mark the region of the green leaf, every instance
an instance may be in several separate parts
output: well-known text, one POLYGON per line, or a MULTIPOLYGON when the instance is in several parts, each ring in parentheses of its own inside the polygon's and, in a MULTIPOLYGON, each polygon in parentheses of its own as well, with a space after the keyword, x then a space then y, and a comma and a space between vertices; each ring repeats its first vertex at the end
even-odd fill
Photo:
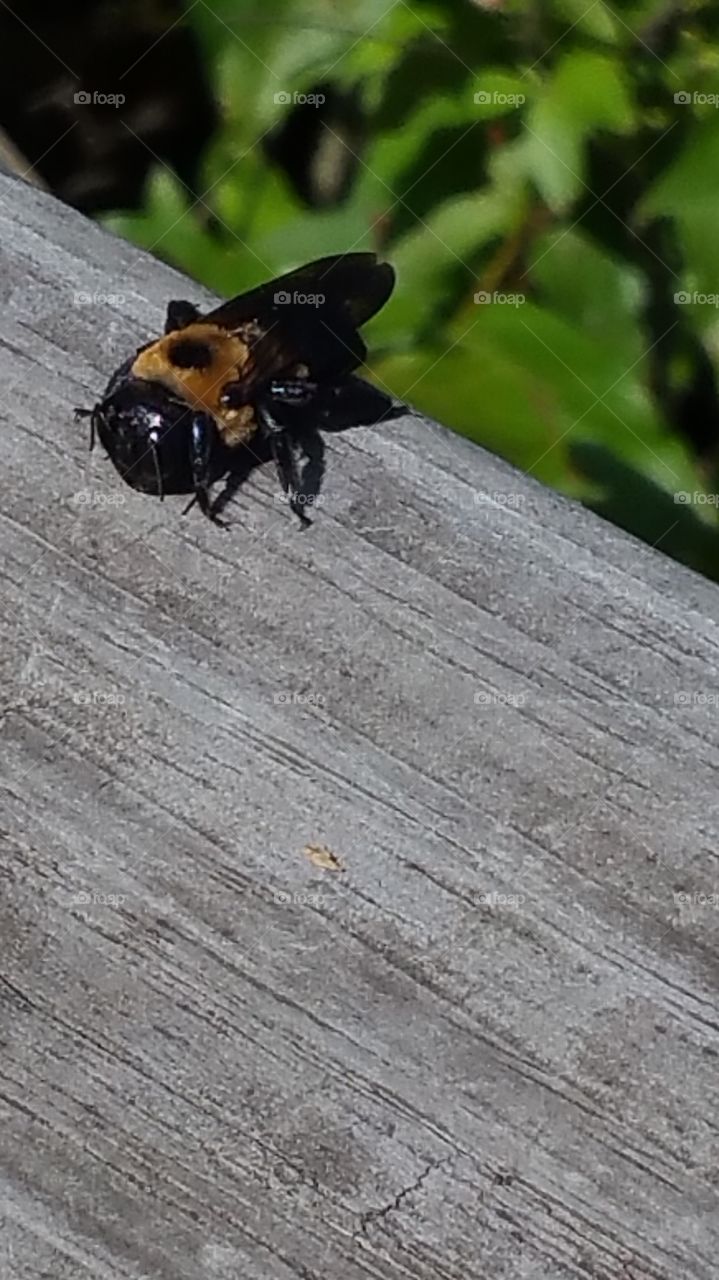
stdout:
POLYGON ((416 340, 429 330, 436 329, 438 316, 451 300, 456 305, 474 289, 475 279, 471 264, 478 250, 493 239, 507 233, 520 221, 524 206, 516 191, 507 186, 465 196, 459 196, 444 202, 424 221, 392 245, 390 256, 398 275, 397 290, 376 320, 372 332, 374 340, 389 342, 397 348, 416 340))
MULTIPOLYGON (((684 265, 683 277, 677 279, 677 291, 700 292, 706 294, 719 292, 719 237, 717 231, 716 163, 719 152, 719 113, 715 112, 709 120, 696 123, 674 163, 655 182, 640 205, 639 211, 644 217, 665 215, 674 219, 683 251, 684 265)), ((709 312, 705 312, 697 318, 710 320, 709 312)), ((681 111, 691 110, 686 106, 680 106, 681 111)))
MULTIPOLYGON (((474 307, 462 309, 438 340, 407 357, 387 357, 376 367, 400 398, 407 398, 419 408, 506 457, 543 480, 575 493, 577 482, 570 463, 569 445, 581 440, 592 440, 615 450, 668 492, 689 487, 696 477, 684 445, 665 431, 644 386, 641 358, 632 366, 631 353, 609 340, 602 344, 559 316, 507 292, 474 307)), ((639 357, 643 354, 639 331, 633 336, 639 357)))
POLYGON ((537 239, 532 248, 531 259, 527 266, 527 277, 545 305, 586 334, 592 335, 605 346, 621 351, 624 367, 628 367, 643 352, 640 324, 646 293, 639 271, 605 251, 578 226, 553 232, 537 239))
POLYGON ((604 42, 614 42, 618 34, 622 33, 631 38, 631 33, 612 13, 608 6, 602 3, 587 5, 586 0, 558 0, 556 7, 557 11, 566 22, 566 35, 576 31, 576 38, 592 37, 604 42))
POLYGON ((651 479, 625 463, 603 446, 582 441, 571 446, 571 461, 592 485, 592 495, 586 503, 595 511, 661 551, 711 577, 719 580, 719 530, 716 519, 717 508, 698 501, 702 490, 697 488, 669 493, 663 490, 651 479), (711 512, 711 523, 697 513, 711 512))
POLYGON ((559 210, 565 208, 586 188, 586 148, 588 140, 604 129, 614 133, 628 132, 633 124, 633 109, 624 72, 618 60, 598 52, 576 50, 561 59, 537 96, 527 121, 526 158, 527 170, 549 207, 559 210))

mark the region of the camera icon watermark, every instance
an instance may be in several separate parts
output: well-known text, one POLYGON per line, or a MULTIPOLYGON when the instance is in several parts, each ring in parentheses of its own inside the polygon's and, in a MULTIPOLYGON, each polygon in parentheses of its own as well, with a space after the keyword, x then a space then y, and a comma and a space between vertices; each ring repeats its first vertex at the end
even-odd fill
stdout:
POLYGON ((678 105, 709 105, 716 109, 719 105, 719 94, 684 91, 676 91, 673 96, 674 103, 678 105))
POLYGON ((314 306, 316 308, 324 305, 326 298, 325 294, 317 293, 303 293, 296 290, 291 292, 284 290, 279 290, 273 296, 273 300, 276 305, 314 306))
POLYGON ((110 894, 82 891, 78 891, 73 898, 73 904, 77 906, 97 905, 110 906, 117 908, 123 906, 127 899, 125 895, 109 893, 110 894))
POLYGON ((290 491, 286 493, 281 491, 275 495, 274 501, 282 505, 286 505, 293 504, 300 507, 317 507, 323 504, 326 500, 324 495, 312 493, 303 494, 290 491))
POLYGON ((325 698, 323 694, 314 692, 304 693, 297 691, 281 691, 273 694, 273 702, 277 705, 324 706, 325 702, 325 698))
POLYGON ((691 893, 678 891, 673 893, 673 899, 676 905, 681 906, 702 906, 719 907, 719 893, 711 893, 695 892, 691 893))
POLYGON ((490 692, 484 691, 480 691, 474 693, 473 700, 474 704, 480 706, 510 706, 521 707, 525 705, 527 696, 523 693, 518 693, 494 691, 490 692))
POLYGON ((505 907, 515 908, 521 906, 526 900, 526 895, 522 894, 506 894, 495 891, 487 893, 480 893, 478 896, 478 901, 480 905, 488 906, 493 909, 505 907))
POLYGON ((698 691, 679 691, 674 694, 673 699, 675 705, 680 706, 715 706, 719 705, 719 693, 698 691))
POLYGON ((719 307, 719 294, 715 293, 703 293, 699 291, 690 291, 682 290, 674 293, 673 298, 675 305, 706 305, 719 307))
POLYGON ((715 493, 708 493, 701 491, 677 491, 674 495, 674 505, 688 505, 692 504, 717 507, 719 504, 719 494, 715 493))
POLYGON ((82 690, 73 694, 72 699, 76 705, 89 706, 109 706, 116 707, 123 706, 126 700, 124 694, 113 691, 95 690, 82 690))
POLYGON ((310 892, 289 892, 278 890, 273 893, 273 900, 276 905, 289 906, 298 906, 302 907, 307 906, 322 908, 325 903, 328 899, 322 894, 310 892))
POLYGON ((526 495, 518 492, 504 492, 500 491, 488 492, 478 492, 473 493, 473 500, 474 504, 480 506, 485 504, 497 507, 518 508, 526 501, 526 495))
POLYGON ((474 293, 474 303, 477 305, 508 305, 518 307, 522 305, 526 302, 526 295, 519 293, 505 293, 498 291, 489 291, 481 290, 474 293))
POLYGON ((125 103, 126 99, 125 95, 120 93, 104 93, 97 91, 90 92, 83 90, 79 90, 74 93, 73 98, 76 105, 90 105, 111 106, 116 108, 121 106, 125 103))
POLYGON ((116 492, 86 491, 80 491, 74 495, 72 500, 79 505, 86 506, 96 506, 100 507, 123 506, 126 501, 125 495, 121 493, 116 492))
POLYGON ((524 105, 526 101, 526 95, 519 93, 505 93, 497 91, 492 91, 481 90, 474 92, 473 98, 475 105, 491 105, 516 107, 524 105))
POLYGON ((326 100, 326 96, 321 93, 305 93, 287 90, 275 92, 273 96, 273 100, 276 105, 299 105, 320 106, 324 104, 326 100))
POLYGON ((92 292, 86 291, 75 291, 73 294, 73 306, 84 306, 88 305, 99 306, 107 305, 114 306, 120 306, 125 304, 126 300, 126 296, 120 293, 97 291, 92 292))

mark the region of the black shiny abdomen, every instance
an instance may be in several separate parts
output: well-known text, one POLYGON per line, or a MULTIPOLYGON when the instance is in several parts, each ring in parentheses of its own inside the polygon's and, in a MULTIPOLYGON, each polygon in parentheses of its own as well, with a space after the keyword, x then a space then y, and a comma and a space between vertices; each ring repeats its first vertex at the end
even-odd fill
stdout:
POLYGON ((125 363, 111 378, 103 398, 94 411, 94 426, 104 447, 123 479, 135 489, 151 494, 193 492, 189 444, 196 411, 174 397, 159 384, 133 378, 129 373, 134 358, 125 363))

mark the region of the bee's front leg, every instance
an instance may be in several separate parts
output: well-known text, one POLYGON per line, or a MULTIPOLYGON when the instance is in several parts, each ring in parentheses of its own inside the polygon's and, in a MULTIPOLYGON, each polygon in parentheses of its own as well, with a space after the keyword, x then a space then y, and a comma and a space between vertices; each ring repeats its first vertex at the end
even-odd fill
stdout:
POLYGON ((92 409, 77 407, 74 410, 74 414, 75 422, 86 418, 90 418, 90 430, 89 451, 92 452, 95 446, 96 428, 96 419, 97 405, 92 409))
POLYGON ((209 487, 214 474, 217 455, 221 448, 220 437, 214 420, 208 414, 195 414, 192 421, 190 444, 190 463, 196 501, 204 515, 217 524, 224 524, 213 510, 209 492, 209 487))

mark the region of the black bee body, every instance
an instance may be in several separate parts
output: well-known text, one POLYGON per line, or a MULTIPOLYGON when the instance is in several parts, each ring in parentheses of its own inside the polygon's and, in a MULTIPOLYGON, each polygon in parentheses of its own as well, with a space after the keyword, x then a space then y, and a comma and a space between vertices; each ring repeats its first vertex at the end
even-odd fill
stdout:
POLYGON ((192 412, 186 404, 170 396, 164 387, 135 378, 131 374, 134 355, 122 365, 111 378, 100 404, 91 411, 91 449, 96 433, 121 476, 133 487, 148 494, 187 493, 192 490, 192 471, 187 440, 192 428, 192 412))
POLYGON ((281 484, 292 507, 303 523, 308 523, 304 510, 323 471, 323 447, 317 429, 331 430, 348 424, 363 397, 361 382, 351 376, 367 353, 357 329, 382 306, 392 292, 394 273, 390 265, 377 263, 374 253, 360 253, 322 259, 230 301, 202 316, 190 302, 170 302, 163 337, 142 347, 114 373, 100 402, 91 410, 77 410, 91 419, 91 448, 96 432, 121 476, 129 485, 148 494, 193 493, 202 511, 213 521, 253 461, 274 458, 281 484), (210 499, 210 485, 224 477, 227 487, 214 501, 210 499))

